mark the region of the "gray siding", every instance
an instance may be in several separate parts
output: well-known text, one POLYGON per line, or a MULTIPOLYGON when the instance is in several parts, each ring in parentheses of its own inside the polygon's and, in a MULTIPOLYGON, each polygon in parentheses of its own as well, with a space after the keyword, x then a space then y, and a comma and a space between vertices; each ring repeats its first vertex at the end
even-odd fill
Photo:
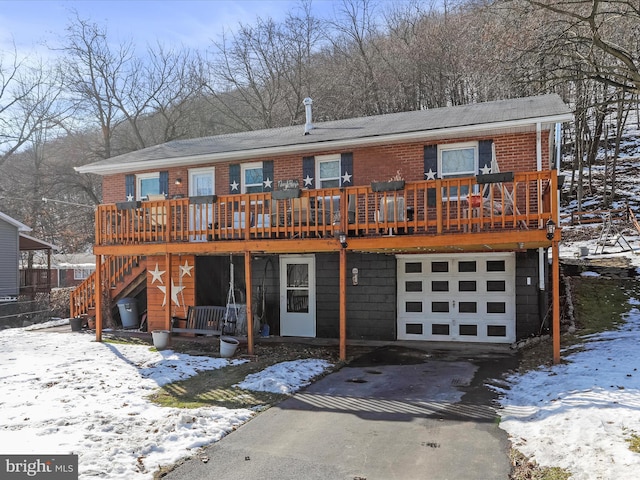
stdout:
MULTIPOLYGON (((396 340, 396 261, 393 255, 350 253, 347 256, 347 339, 396 340), (354 267, 359 269, 359 281, 357 286, 352 285, 351 272, 354 267)), ((316 332, 318 337, 339 338, 339 256, 335 254, 320 254, 316 256, 317 316, 317 327, 316 332)))
MULTIPOLYGON (((347 256, 347 339, 396 340, 397 287, 395 255, 363 254, 349 252, 347 256), (359 269, 358 286, 353 286, 350 273, 354 267, 359 269)), ((541 312, 546 311, 544 293, 538 290, 538 257, 537 250, 516 253, 516 339, 522 339, 538 333, 542 318, 541 312)), ((339 338, 339 254, 316 254, 316 336, 320 338, 339 338)), ((258 314, 259 290, 266 289, 266 308, 265 317, 270 326, 271 334, 279 335, 279 258, 275 255, 255 258, 252 265, 253 283, 254 313, 258 314)))
POLYGON ((5 296, 17 296, 19 292, 19 236, 17 227, 6 222, 0 219, 0 297, 5 296))

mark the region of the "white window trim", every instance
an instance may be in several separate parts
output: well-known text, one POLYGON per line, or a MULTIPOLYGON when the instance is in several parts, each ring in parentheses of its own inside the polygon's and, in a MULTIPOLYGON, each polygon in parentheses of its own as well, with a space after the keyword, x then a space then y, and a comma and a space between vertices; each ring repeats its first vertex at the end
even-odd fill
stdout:
POLYGON ((325 179, 321 179, 320 174, 320 164, 326 162, 332 162, 339 161, 339 173, 337 178, 340 186, 341 182, 341 173, 342 169, 341 160, 341 154, 331 154, 329 155, 320 155, 315 157, 315 168, 316 188, 321 188, 321 180, 332 180, 336 178, 325 179))
POLYGON ((437 161, 438 175, 439 178, 447 178, 442 175, 443 170, 442 165, 442 151, 458 150, 472 148, 474 149, 474 171, 469 173, 473 176, 476 175, 478 170, 479 154, 478 152, 479 144, 476 140, 472 142, 467 142, 447 144, 438 145, 438 149, 437 153, 438 157, 437 161))
POLYGON ((160 175, 159 171, 150 173, 136 174, 136 200, 142 200, 141 193, 141 181, 148 179, 157 179, 159 183, 160 175))
POLYGON ((93 271, 93 269, 87 268, 74 268, 74 280, 84 280, 88 278, 91 274, 93 271))
MULTIPOLYGON (((457 150, 473 148, 474 152, 474 164, 473 171, 469 172, 469 176, 476 176, 479 168, 479 141, 472 141, 470 142, 464 142, 438 145, 437 154, 437 160, 438 178, 444 179, 449 178, 454 178, 462 176, 466 176, 466 172, 459 175, 451 175, 443 176, 442 155, 443 151, 457 150)), ((443 199, 456 200, 460 198, 460 195, 448 197, 447 189, 443 187, 443 199)), ((479 193, 477 185, 474 188, 473 194, 479 193)), ((462 198, 466 198, 465 194, 462 198)))
POLYGON ((215 167, 204 167, 198 168, 188 169, 189 192, 189 196, 194 196, 192 189, 192 186, 195 186, 195 182, 193 179, 194 175, 211 174, 212 178, 212 184, 213 190, 212 194, 215 194, 215 186, 216 188, 215 179, 215 167))
MULTIPOLYGON (((252 162, 250 163, 241 163, 241 193, 247 193, 246 190, 245 174, 246 170, 261 168, 262 170, 263 166, 263 162, 252 162)), ((264 189, 264 184, 261 182, 261 183, 264 189)), ((257 185, 256 183, 251 185, 257 185)))

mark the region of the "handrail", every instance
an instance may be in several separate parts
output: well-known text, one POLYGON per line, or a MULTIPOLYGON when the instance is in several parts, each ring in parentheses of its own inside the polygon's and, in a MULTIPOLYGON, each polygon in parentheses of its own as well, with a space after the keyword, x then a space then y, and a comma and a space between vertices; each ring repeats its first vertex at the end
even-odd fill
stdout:
POLYGON ((295 198, 269 193, 258 193, 185 198, 167 200, 99 205, 96 215, 96 246, 146 243, 257 239, 322 238, 332 237, 340 231, 356 232, 359 236, 378 236, 385 233, 403 232, 413 234, 439 235, 459 232, 496 231, 512 229, 541 228, 550 217, 557 223, 557 200, 549 192, 557 191, 557 175, 555 171, 514 172, 506 181, 479 184, 477 177, 429 180, 405 183, 403 190, 374 191, 368 186, 303 190, 295 198))
MULTIPOLYGON (((109 259, 101 264, 101 278, 110 286, 115 286, 124 281, 127 275, 141 260, 141 256, 110 256, 109 259)), ((70 316, 73 318, 83 314, 87 314, 90 310, 95 309, 95 270, 81 283, 70 293, 70 316)))

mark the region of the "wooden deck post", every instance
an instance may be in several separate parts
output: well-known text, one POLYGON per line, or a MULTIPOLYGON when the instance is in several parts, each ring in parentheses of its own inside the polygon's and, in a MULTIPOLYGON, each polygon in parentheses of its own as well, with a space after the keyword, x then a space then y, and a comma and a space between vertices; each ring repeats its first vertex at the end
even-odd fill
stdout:
POLYGON ((165 317, 165 329, 171 331, 172 313, 172 307, 173 309, 172 300, 172 253, 166 253, 165 257, 167 278, 166 287, 166 294, 165 317))
POLYGON ((340 260, 339 264, 340 271, 339 275, 340 279, 339 308, 339 354, 340 360, 346 360, 346 276, 347 272, 346 249, 344 248, 340 248, 340 260))
POLYGON ((553 335, 553 360, 554 364, 560 363, 560 338, 561 334, 560 329, 560 274, 559 241, 554 239, 552 243, 552 283, 553 321, 552 319, 553 327, 552 331, 553 335))
POLYGON ((253 325, 252 302, 252 284, 251 280, 252 276, 251 265, 251 252, 246 251, 244 255, 245 259, 245 277, 246 299, 247 330, 247 350, 249 355, 253 355, 254 351, 254 336, 253 325))
POLYGON ((96 328, 96 341, 101 343, 102 339, 102 277, 101 267, 102 261, 102 255, 96 255, 95 284, 94 288, 95 302, 96 328))

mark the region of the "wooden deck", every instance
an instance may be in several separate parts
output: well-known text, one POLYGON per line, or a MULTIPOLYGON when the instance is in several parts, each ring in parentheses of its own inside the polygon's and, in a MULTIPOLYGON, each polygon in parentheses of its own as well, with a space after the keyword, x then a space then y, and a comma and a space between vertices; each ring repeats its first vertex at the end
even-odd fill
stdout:
POLYGON ((326 251, 341 249, 336 237, 342 232, 347 234, 349 249, 370 250, 427 247, 443 247, 451 244, 454 235, 458 246, 483 244, 524 243, 531 249, 543 241, 546 222, 552 218, 557 225, 556 205, 557 179, 555 171, 512 173, 443 180, 407 182, 401 190, 376 192, 369 186, 326 189, 301 190, 288 199, 283 192, 194 197, 156 201, 128 202, 100 205, 97 210, 95 254, 140 255, 163 252, 194 253, 254 250, 267 252, 326 251))

